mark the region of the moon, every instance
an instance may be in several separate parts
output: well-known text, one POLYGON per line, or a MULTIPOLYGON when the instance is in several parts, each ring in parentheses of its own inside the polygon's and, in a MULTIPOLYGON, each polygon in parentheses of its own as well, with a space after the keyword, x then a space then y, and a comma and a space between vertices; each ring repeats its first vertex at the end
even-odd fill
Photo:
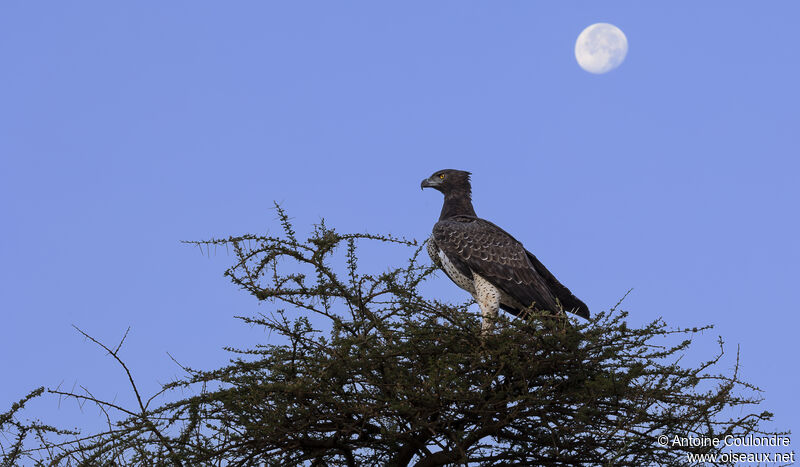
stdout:
POLYGON ((596 74, 606 73, 618 67, 625 59, 628 49, 627 38, 619 28, 609 23, 595 23, 585 28, 578 37, 575 44, 575 56, 578 63, 585 71, 596 74))

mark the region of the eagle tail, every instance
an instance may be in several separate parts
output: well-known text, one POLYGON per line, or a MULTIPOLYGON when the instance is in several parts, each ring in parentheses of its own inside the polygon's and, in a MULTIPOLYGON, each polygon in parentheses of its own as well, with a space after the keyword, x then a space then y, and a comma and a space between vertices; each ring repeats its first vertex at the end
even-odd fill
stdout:
POLYGON ((565 311, 569 311, 585 319, 589 319, 590 313, 586 304, 579 299, 566 287, 559 282, 555 277, 533 254, 526 250, 527 255, 534 268, 543 278, 565 311))
POLYGON ((560 292, 558 299, 564 310, 569 311, 583 318, 588 319, 590 318, 589 310, 586 304, 572 294, 569 290, 564 287, 566 293, 560 292))

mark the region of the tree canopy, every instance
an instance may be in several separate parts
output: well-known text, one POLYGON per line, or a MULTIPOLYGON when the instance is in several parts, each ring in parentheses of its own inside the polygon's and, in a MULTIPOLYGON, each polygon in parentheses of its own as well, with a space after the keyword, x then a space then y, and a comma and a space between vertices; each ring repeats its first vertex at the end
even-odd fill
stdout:
MULTIPOLYGON (((658 436, 722 437, 773 433, 762 427, 773 415, 757 409, 762 400, 759 389, 739 378, 738 363, 729 372, 719 370, 725 347, 696 366, 681 363, 694 337, 711 327, 675 329, 659 318, 642 327, 629 326, 626 313, 616 306, 587 320, 537 315, 525 320, 501 316, 493 333, 481 334, 479 317, 467 303, 452 304, 424 294, 421 285, 436 273, 416 242, 384 235, 342 234, 320 222, 305 241, 300 241, 286 212, 276 206, 283 233, 279 236, 247 235, 191 243, 204 247, 227 246, 236 260, 224 274, 240 288, 268 304, 267 312, 238 318, 271 331, 268 341, 250 348, 230 347, 233 357, 222 369, 200 370, 184 367, 185 375, 155 395, 190 394, 163 402, 140 394, 132 377, 129 382, 138 402, 135 407, 123 407, 82 392, 48 389, 46 393, 94 403, 108 418, 108 430, 87 433, 65 430, 23 418, 25 402, 46 392, 39 388, 0 415, 2 465, 22 463, 85 465, 139 464, 206 465, 384 465, 388 466, 629 464, 685 465, 687 453, 708 453, 722 448, 713 446, 662 446, 658 436), (359 268, 358 247, 368 241, 385 248, 408 248, 407 262, 369 275, 359 268)), ((88 335, 130 376, 117 346, 109 346, 88 335)))

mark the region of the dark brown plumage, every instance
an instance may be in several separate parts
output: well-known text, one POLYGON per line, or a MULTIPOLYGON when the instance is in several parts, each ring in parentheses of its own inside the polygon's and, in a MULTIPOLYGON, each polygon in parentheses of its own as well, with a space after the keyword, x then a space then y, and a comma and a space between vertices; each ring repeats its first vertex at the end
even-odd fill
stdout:
POLYGON ((535 256, 524 248, 521 243, 495 224, 477 217, 471 203, 471 186, 468 172, 450 169, 438 171, 423 181, 421 186, 434 188, 443 193, 445 198, 439 221, 435 224, 428 246, 428 251, 435 263, 444 269, 451 279, 474 296, 481 307, 485 320, 488 315, 496 315, 498 307, 517 316, 524 315, 529 308, 552 311, 567 310, 585 318, 589 317, 589 308, 556 279, 535 256), (499 304, 492 296, 477 286, 476 277, 485 280, 499 292, 499 304))

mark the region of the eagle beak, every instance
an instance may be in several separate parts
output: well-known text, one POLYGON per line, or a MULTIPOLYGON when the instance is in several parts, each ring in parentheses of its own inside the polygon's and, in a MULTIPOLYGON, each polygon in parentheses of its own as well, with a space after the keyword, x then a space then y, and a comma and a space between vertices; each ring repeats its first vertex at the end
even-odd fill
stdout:
POLYGON ((435 188, 437 184, 436 181, 431 181, 430 177, 422 180, 421 185, 420 185, 422 190, 423 189, 427 187, 430 187, 435 188))

